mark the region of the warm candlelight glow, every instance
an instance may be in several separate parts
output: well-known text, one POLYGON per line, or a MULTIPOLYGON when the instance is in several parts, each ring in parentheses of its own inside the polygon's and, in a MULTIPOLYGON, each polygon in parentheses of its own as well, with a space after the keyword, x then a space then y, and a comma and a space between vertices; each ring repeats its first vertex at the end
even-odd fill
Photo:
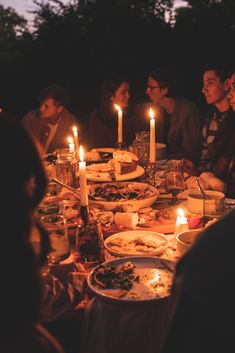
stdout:
POLYGON ((151 119, 154 119, 154 112, 152 108, 150 107, 149 111, 149 115, 151 119))
POLYGON ((73 139, 70 135, 68 138, 69 147, 69 151, 71 152, 74 152, 75 148, 73 139))
POLYGON ((177 216, 175 228, 175 235, 183 231, 185 231, 189 229, 187 219, 185 216, 184 210, 180 208, 178 208, 177 211, 178 216, 177 216))
POLYGON ((114 105, 115 109, 118 111, 122 110, 121 109, 121 107, 119 105, 115 104, 114 105))
POLYGON ((115 104, 114 105, 115 108, 118 112, 118 143, 120 143, 120 145, 123 141, 122 123, 122 110, 120 106, 115 104))
POLYGON ((76 158, 78 161, 79 157, 79 145, 78 134, 78 130, 76 126, 73 126, 72 130, 73 130, 74 139, 75 143, 75 152, 76 158))
POLYGON ((84 151, 82 146, 81 144, 79 150, 79 155, 81 163, 83 160, 84 162, 84 151))
POLYGON ((78 135, 78 131, 76 126, 73 126, 72 130, 73 130, 74 137, 77 137, 78 135))
POLYGON ((86 163, 84 160, 84 153, 83 148, 84 147, 80 146, 79 153, 80 158, 79 167, 79 172, 80 188, 81 206, 88 206, 88 194, 87 186, 86 167, 86 163))
POLYGON ((150 144, 149 157, 150 163, 155 163, 156 161, 156 146, 155 129, 155 125, 154 112, 152 108, 150 107, 149 111, 150 121, 150 144))

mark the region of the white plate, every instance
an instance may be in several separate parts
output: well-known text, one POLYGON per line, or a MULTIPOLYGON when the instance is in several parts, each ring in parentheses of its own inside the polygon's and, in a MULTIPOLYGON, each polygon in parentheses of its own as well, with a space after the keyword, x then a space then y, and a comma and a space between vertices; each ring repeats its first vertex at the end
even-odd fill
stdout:
MULTIPOLYGON (((107 169, 111 169, 111 167, 105 163, 101 163, 99 164, 94 164, 87 167, 87 179, 93 181, 97 181, 106 182, 111 181, 111 177, 107 169), (104 170, 103 172, 101 171, 104 170)), ((116 181, 122 181, 134 179, 143 175, 145 171, 143 167, 139 166, 138 165, 136 170, 130 173, 123 174, 121 175, 117 173, 115 173, 116 179, 116 181)))
POLYGON ((160 254, 164 252, 168 246, 168 241, 167 237, 160 233, 149 231, 134 230, 132 231, 127 231, 114 234, 110 236, 105 240, 104 244, 106 249, 112 254, 118 256, 155 256, 160 254))
POLYGON ((94 283, 93 277, 99 266, 98 266, 91 271, 87 278, 88 285, 93 292, 105 299, 122 301, 127 302, 133 302, 154 301, 165 298, 169 296, 174 274, 175 263, 167 260, 154 257, 125 257, 118 259, 103 263, 104 266, 111 265, 122 265, 127 262, 131 262, 135 267, 134 274, 139 275, 140 279, 139 282, 133 282, 133 286, 129 291, 122 290, 121 298, 119 289, 106 289, 94 283), (157 285, 160 278, 161 285, 157 285))
POLYGON ((126 186, 134 190, 140 188, 143 190, 148 190, 150 194, 146 197, 142 199, 136 200, 119 200, 115 201, 97 200, 91 200, 89 197, 89 205, 95 207, 100 207, 108 211, 111 211, 121 207, 126 213, 128 211, 124 209, 130 207, 130 212, 134 212, 142 208, 152 206, 159 196, 159 190, 154 187, 146 183, 134 182, 125 182, 121 182, 115 183, 116 182, 105 184, 93 184, 89 185, 89 193, 92 193, 97 187, 101 188, 105 188, 107 184, 107 186, 113 185, 123 187, 121 186, 126 186))

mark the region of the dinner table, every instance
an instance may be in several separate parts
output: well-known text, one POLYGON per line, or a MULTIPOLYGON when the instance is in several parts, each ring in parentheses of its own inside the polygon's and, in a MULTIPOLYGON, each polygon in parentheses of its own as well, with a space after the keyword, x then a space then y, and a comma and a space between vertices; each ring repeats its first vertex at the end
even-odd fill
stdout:
MULTIPOLYGON (((75 233, 70 236, 70 256, 58 264, 51 265, 50 269, 44 277, 47 288, 45 295, 45 300, 47 311, 43 320, 44 325, 61 341, 68 353, 90 353, 141 352, 156 353, 160 352, 170 321, 171 310, 170 295, 152 300, 124 300, 101 295, 93 290, 88 284, 87 279, 97 263, 81 263, 79 259, 76 246, 75 233)), ((178 196, 177 202, 172 206, 172 196, 163 192, 159 194, 157 199, 151 207, 164 215, 165 210, 174 210, 174 215, 156 222, 144 222, 135 226, 135 231, 141 233, 146 231, 161 233, 167 238, 168 246, 159 254, 154 257, 176 264, 181 255, 177 250, 175 229, 177 216, 176 209, 181 206, 187 213, 187 197, 184 192, 178 196)), ((126 231, 133 231, 133 229, 123 227, 119 227, 115 224, 102 224, 104 239, 108 239, 113 234, 126 231)), ((146 182, 159 188, 158 182, 162 182, 163 163, 159 160, 158 169, 159 178, 150 180, 144 172, 133 181, 146 182)), ((112 261, 123 257, 109 252, 106 247, 105 252, 105 261, 112 261)), ((68 195, 69 191, 63 188, 61 195, 68 195)), ((201 222, 196 228, 203 230, 201 222)), ((53 177, 53 171, 50 166, 50 177, 53 177)), ((76 226, 79 230, 79 221, 76 226)), ((98 210, 94 207, 94 212, 98 210)), ((98 181, 90 181, 93 183, 98 181)))

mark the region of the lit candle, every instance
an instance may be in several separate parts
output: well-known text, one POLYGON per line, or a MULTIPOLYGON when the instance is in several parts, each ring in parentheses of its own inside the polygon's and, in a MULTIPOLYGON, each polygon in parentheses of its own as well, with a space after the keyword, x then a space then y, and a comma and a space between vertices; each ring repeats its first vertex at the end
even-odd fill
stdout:
POLYGON ((84 152, 82 146, 80 146, 79 155, 80 155, 79 170, 80 188, 80 194, 81 202, 81 206, 88 206, 88 197, 87 186, 86 167, 86 163, 84 160, 84 152))
POLYGON ((176 220, 175 229, 175 235, 177 235, 177 234, 187 230, 189 229, 187 219, 185 216, 183 209, 179 208, 177 210, 178 215, 176 220))
POLYGON ((118 143, 122 143, 123 141, 122 124, 122 111, 120 107, 121 106, 119 106, 115 104, 114 103, 115 108, 118 112, 118 143))
POLYGON ((151 107, 149 110, 150 122, 150 163, 155 163, 156 159, 156 151, 155 134, 155 123, 154 112, 151 107))
POLYGON ((72 128, 74 137, 75 145, 75 154, 78 161, 79 158, 79 144, 78 135, 78 131, 76 126, 75 126, 72 128))
POLYGON ((69 150, 70 152, 74 152, 75 151, 75 147, 73 139, 70 135, 68 138, 69 146, 69 150))

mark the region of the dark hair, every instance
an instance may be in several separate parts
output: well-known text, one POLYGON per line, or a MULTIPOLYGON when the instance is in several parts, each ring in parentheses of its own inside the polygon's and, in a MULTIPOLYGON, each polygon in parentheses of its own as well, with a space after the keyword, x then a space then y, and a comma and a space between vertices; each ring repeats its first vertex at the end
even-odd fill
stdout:
POLYGON ((101 89, 101 97, 100 102, 101 100, 101 105, 104 106, 110 104, 110 98, 115 94, 116 90, 120 87, 122 83, 126 82, 130 82, 129 81, 125 76, 120 74, 116 74, 112 73, 113 74, 108 75, 104 81, 103 81, 101 89))
POLYGON ((53 85, 46 88, 41 92, 39 96, 39 101, 41 105, 46 99, 53 99, 56 105, 62 106, 66 106, 68 104, 69 100, 69 96, 67 90, 63 87, 59 85, 53 85))
MULTIPOLYGON (((1 193, 1 211, 0 215, 1 221, 1 255, 0 259, 1 277, 5 290, 2 290, 0 296, 0 309, 5 329, 25 328, 25 326, 30 326, 38 320, 40 313, 41 284, 39 272, 40 268, 38 260, 33 251, 32 246, 30 241, 31 229, 33 222, 33 214, 38 204, 44 196, 47 184, 47 180, 40 156, 36 147, 27 132, 20 123, 1 114, 0 117, 0 147, 2 152, 1 161, 2 166, 0 175, 1 193), (29 181, 34 180, 33 184, 34 188, 31 194, 26 191, 29 181)), ((47 247, 49 246, 48 238, 44 238, 43 244, 47 247)), ((46 254, 48 249, 44 249, 46 254)))
POLYGON ((163 66, 157 68, 150 73, 149 76, 150 77, 157 81, 161 89, 162 88, 168 88, 168 91, 166 95, 168 97, 174 97, 178 95, 179 87, 178 88, 179 79, 179 75, 174 68, 167 66, 163 66))
POLYGON ((214 71, 217 76, 219 77, 221 82, 223 83, 228 79, 229 75, 229 71, 224 67, 220 65, 216 64, 211 64, 209 65, 208 65, 204 68, 203 73, 205 73, 207 71, 214 71))

